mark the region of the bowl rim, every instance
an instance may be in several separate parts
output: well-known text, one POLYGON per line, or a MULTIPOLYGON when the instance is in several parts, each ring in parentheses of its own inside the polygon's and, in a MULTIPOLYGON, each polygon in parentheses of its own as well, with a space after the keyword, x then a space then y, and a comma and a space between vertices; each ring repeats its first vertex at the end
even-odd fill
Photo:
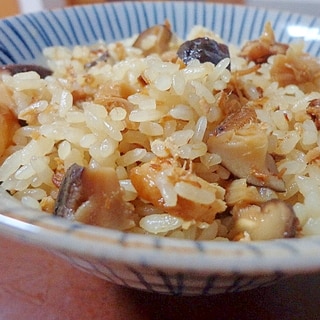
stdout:
POLYGON ((320 255, 318 254, 320 245, 320 236, 314 236, 297 239, 283 239, 268 241, 238 242, 216 241, 200 241, 173 239, 169 238, 129 233, 92 226, 70 221, 34 210, 23 207, 19 202, 11 197, 0 186, 0 196, 3 201, 0 216, 0 230, 2 234, 19 240, 28 243, 58 252, 71 253, 76 256, 83 256, 116 263, 134 265, 142 265, 149 268, 163 268, 175 270, 187 269, 192 272, 228 274, 241 273, 260 275, 271 272, 294 274, 305 272, 315 272, 320 270, 320 255))
MULTIPOLYGON (((222 274, 247 273, 259 275, 272 272, 297 274, 303 272, 312 272, 320 270, 320 255, 318 254, 320 245, 320 236, 315 236, 298 239, 284 239, 268 241, 241 242, 203 241, 180 240, 153 236, 128 233, 91 226, 69 221, 24 207, 5 192, 0 185, 0 232, 9 237, 15 238, 23 242, 30 243, 55 251, 93 258, 118 263, 176 270, 187 269, 191 272, 211 273, 216 272, 222 274)), ((138 5, 133 1, 126 1, 119 3, 109 3, 70 7, 52 10, 56 12, 75 11, 80 7, 105 6, 113 6, 119 8, 127 4, 138 5)), ((201 2, 206 7, 234 7, 242 10, 248 6, 229 4, 207 3, 201 2)), ((196 1, 187 2, 172 1, 171 3, 187 6, 200 3, 196 1)), ((15 21, 26 15, 17 15, 0 21, 15 21)), ((258 8, 258 12, 279 12, 276 10, 264 9, 258 8)), ((147 3, 159 4, 163 2, 142 1, 138 4, 147 3)), ((27 15, 37 15, 41 13, 32 13, 27 15)), ((306 17, 308 15, 298 15, 306 17)))
MULTIPOLYGON (((236 13, 241 13, 242 18, 244 19, 241 23, 241 28, 245 28, 247 14, 252 16, 252 21, 262 19, 265 23, 270 16, 274 18, 276 23, 297 23, 312 28, 312 35, 317 37, 319 41, 319 37, 313 33, 314 30, 320 22, 320 18, 315 15, 301 14, 288 11, 261 7, 252 5, 248 5, 225 3, 220 3, 201 1, 188 0, 158 1, 147 0, 137 1, 127 0, 119 2, 115 1, 101 3, 77 5, 17 15, 0 19, 0 29, 9 30, 17 21, 22 22, 26 16, 28 21, 24 21, 11 35, 22 41, 21 43, 26 44, 23 39, 19 36, 20 28, 24 29, 24 23, 30 24, 34 31, 39 33, 40 37, 49 39, 51 37, 43 33, 39 24, 44 19, 50 24, 55 23, 63 17, 66 23, 71 24, 70 19, 80 19, 80 15, 85 12, 88 13, 91 9, 95 9, 93 14, 97 15, 98 10, 105 11, 109 14, 119 12, 118 10, 133 9, 137 9, 134 13, 137 18, 141 13, 148 21, 138 24, 140 28, 147 27, 150 21, 146 12, 148 9, 154 15, 154 19, 161 19, 157 17, 157 8, 166 11, 166 15, 171 10, 180 14, 187 14, 183 9, 188 8, 195 11, 194 15, 203 15, 207 21, 209 9, 226 13, 227 19, 236 15, 236 13), (32 19, 38 20, 36 23, 32 19)), ((185 28, 191 26, 187 23, 184 25, 179 23, 172 26, 178 29, 174 31, 181 36, 185 36, 190 31, 185 28)), ((227 30, 227 39, 223 37, 225 41, 235 40, 229 28, 222 27, 223 32, 227 30)), ((260 36, 263 29, 262 24, 260 30, 250 31, 250 36, 260 36)), ((2 38, 0 41, 0 53, 4 54, 8 53, 5 48, 6 43, 2 43, 2 38)), ((291 41, 293 37, 301 38, 295 34, 286 36, 287 40, 291 41)), ((26 58, 23 60, 29 62, 40 56, 38 57, 26 58)), ((118 36, 122 34, 126 34, 127 30, 120 30, 118 36)), ((73 35, 77 38, 77 28, 73 31, 73 35)), ((69 36, 70 45, 76 44, 69 36)), ((306 45, 309 40, 313 41, 305 35, 306 45)), ((1 59, 0 54, 0 65, 6 64, 1 59)), ((320 47, 315 54, 320 55, 320 47)), ((128 17, 129 13, 127 10, 124 16, 128 17)), ((108 33, 104 33, 104 36, 108 37, 108 33)), ((113 24, 108 21, 110 27, 113 24)), ((111 31, 114 37, 114 30, 111 31)), ((102 26, 97 26, 98 30, 102 26)), ((214 22, 211 18, 210 23, 214 22)), ((52 26, 50 31, 54 30, 52 26)), ((100 39, 94 39, 95 42, 100 39)), ((19 51, 16 45, 16 51, 19 51)), ((128 28, 131 30, 132 25, 128 28)), ((283 33, 279 35, 282 37, 283 33)), ((15 58, 15 56, 9 58, 15 58)))

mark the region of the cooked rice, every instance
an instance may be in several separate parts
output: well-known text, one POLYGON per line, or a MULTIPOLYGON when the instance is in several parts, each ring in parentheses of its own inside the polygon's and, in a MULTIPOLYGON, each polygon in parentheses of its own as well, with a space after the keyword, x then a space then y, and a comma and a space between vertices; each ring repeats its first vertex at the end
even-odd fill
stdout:
MULTIPOLYGON (((45 48, 44 54, 54 75, 42 80, 36 72, 29 72, 13 75, 2 75, 2 81, 9 94, 15 114, 28 124, 17 130, 13 138, 14 144, 8 148, 0 161, 0 179, 2 187, 10 192, 25 205, 41 210, 49 210, 56 199, 58 190, 53 181, 53 175, 62 174, 74 163, 87 167, 111 167, 115 169, 124 193, 124 200, 135 205, 134 227, 127 231, 198 240, 226 240, 232 220, 231 215, 217 215, 215 219, 208 220, 186 219, 172 215, 143 201, 137 201, 137 193, 129 178, 129 171, 136 166, 160 158, 172 157, 207 183, 203 188, 181 180, 173 185, 164 170, 156 182, 167 206, 176 206, 178 196, 200 205, 209 205, 224 194, 217 190, 217 183, 231 178, 230 172, 221 165, 221 156, 209 152, 205 140, 215 124, 221 122, 223 115, 219 102, 221 92, 227 88, 233 76, 228 69, 229 59, 225 59, 216 65, 195 60, 182 69, 179 63, 163 60, 158 54, 143 57, 140 49, 132 48, 133 38, 117 44, 108 44, 101 42, 93 46, 77 46, 71 49, 63 47, 45 48), (109 52, 108 62, 100 61, 92 65, 100 53, 109 52)), ((238 77, 251 101, 263 101, 263 107, 256 109, 258 119, 267 126, 270 133, 268 151, 276 156, 277 166, 286 185, 286 193, 276 192, 269 189, 247 186, 244 180, 238 178, 231 184, 227 201, 233 205, 241 201, 257 201, 275 198, 283 199, 292 205, 302 228, 301 235, 320 234, 320 169, 319 165, 320 149, 320 135, 314 121, 305 112, 310 101, 320 98, 320 91, 304 92, 297 84, 282 87, 271 79, 270 71, 274 58, 270 57, 258 70, 238 77), (263 99, 259 96, 262 90, 263 99)), ((231 48, 232 72, 248 69, 254 65, 237 55, 237 49, 231 48)), ((218 38, 213 32, 197 26, 191 32, 189 38, 206 35, 218 38)), ((175 51, 182 40, 176 39, 169 45, 175 51)), ((290 51, 299 53, 300 45, 290 45, 290 51)), ((7 97, 0 97, 0 103, 8 105, 7 97)), ((145 42, 147 48, 151 43, 145 42)))

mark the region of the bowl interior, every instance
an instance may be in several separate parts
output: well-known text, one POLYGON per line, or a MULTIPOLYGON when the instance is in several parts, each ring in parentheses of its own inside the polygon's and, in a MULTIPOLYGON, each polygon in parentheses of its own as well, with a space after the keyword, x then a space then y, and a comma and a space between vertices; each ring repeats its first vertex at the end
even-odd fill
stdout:
MULTIPOLYGON (((42 62, 42 49, 49 46, 61 45, 70 47, 80 44, 92 44, 102 39, 109 42, 129 37, 153 25, 169 20, 175 33, 184 38, 194 25, 202 25, 215 31, 227 42, 239 46, 249 39, 257 38, 262 32, 265 24, 270 21, 273 27, 278 41, 282 42, 305 41, 306 50, 316 56, 320 56, 319 18, 291 13, 231 5, 213 4, 201 2, 171 2, 124 2, 73 7, 13 17, 0 21, 0 65, 38 61, 42 62)), ((319 237, 265 242, 247 243, 201 242, 176 240, 130 234, 83 225, 62 220, 23 207, 1 190, 0 195, 0 231, 8 235, 52 249, 68 256, 92 258, 133 266, 171 270, 185 270, 190 273, 217 274, 238 274, 242 273, 259 275, 271 273, 274 275, 318 270, 320 264, 320 257, 317 253, 320 243, 319 237)))

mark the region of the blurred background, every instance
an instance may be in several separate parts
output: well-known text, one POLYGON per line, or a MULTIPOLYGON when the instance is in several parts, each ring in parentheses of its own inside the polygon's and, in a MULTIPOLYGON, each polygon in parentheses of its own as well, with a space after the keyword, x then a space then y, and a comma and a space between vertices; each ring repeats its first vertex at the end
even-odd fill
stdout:
MULTIPOLYGON (((21 13, 33 12, 45 9, 52 9, 72 5, 96 3, 111 2, 110 0, 0 0, 0 18, 21 13)), ((296 12, 302 14, 317 14, 320 10, 320 0, 201 0, 207 2, 216 2, 225 3, 244 4, 259 7, 263 7, 271 9, 275 9, 296 12)), ((152 0, 156 2, 161 0, 152 0)), ((112 0, 115 1, 122 1, 120 0, 112 0)))
MULTIPOLYGON (((6 17, 8 16, 17 14, 37 11, 45 9, 52 9, 61 7, 66 6, 82 4, 86 4, 108 2, 112 2, 109 0, 0 0, 0 18, 6 17)), ((229 3, 243 3, 244 0, 216 0, 216 2, 229 3)), ((205 0, 208 2, 212 2, 215 0, 205 0)), ((112 0, 115 1, 122 1, 120 0, 112 0)), ((160 0, 153 0, 156 1, 160 0)))

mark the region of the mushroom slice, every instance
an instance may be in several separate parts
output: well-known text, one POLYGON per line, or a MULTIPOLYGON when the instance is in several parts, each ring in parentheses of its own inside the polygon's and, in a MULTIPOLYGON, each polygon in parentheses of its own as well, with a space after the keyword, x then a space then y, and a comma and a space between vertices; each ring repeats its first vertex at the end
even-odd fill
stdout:
POLYGON ((268 135, 259 123, 255 122, 255 118, 249 108, 243 107, 241 111, 230 115, 215 131, 208 139, 207 143, 209 152, 217 154, 221 157, 223 166, 227 168, 232 174, 239 178, 245 178, 251 184, 262 187, 268 187, 276 191, 285 192, 285 184, 279 175, 273 158, 268 152, 268 135))
POLYGON ((121 230, 127 229, 133 227, 132 213, 133 215, 133 206, 123 200, 123 194, 114 168, 85 168, 74 163, 67 171, 62 182, 58 195, 54 211, 55 215, 64 217, 73 220, 92 225, 121 230))
POLYGON ((267 240, 283 238, 292 238, 296 236, 299 224, 299 222, 291 206, 290 206, 283 201, 278 199, 273 199, 264 203, 261 207, 257 205, 251 205, 244 207, 234 207, 233 211, 233 215, 235 222, 229 234, 229 238, 232 240, 240 240, 243 235, 248 234, 251 240, 267 240))
POLYGON ((149 55, 153 53, 161 54, 165 52, 169 49, 169 46, 172 35, 169 24, 167 23, 161 25, 156 25, 147 29, 140 34, 134 43, 132 47, 140 48, 145 56, 149 55))

